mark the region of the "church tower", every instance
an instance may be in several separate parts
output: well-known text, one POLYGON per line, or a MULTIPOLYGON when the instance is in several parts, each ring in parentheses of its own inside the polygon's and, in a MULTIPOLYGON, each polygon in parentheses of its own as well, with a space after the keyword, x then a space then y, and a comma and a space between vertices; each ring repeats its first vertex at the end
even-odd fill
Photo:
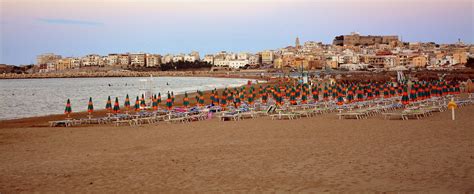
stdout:
POLYGON ((299 42, 299 37, 296 37, 295 46, 295 48, 299 49, 300 47, 301 49, 300 40, 299 42))

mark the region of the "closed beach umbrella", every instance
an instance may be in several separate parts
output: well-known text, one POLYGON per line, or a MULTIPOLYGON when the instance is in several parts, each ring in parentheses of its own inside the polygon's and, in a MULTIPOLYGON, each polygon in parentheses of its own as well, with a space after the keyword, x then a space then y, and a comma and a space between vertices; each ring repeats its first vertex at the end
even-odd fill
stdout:
POLYGON ((410 91, 410 95, 409 98, 410 96, 410 101, 413 102, 417 100, 416 98, 417 98, 416 94, 416 90, 415 87, 412 86, 410 91))
POLYGON ((115 113, 119 113, 120 112, 120 108, 118 98, 117 96, 114 104, 113 111, 115 113))
POLYGON ((204 104, 204 95, 202 91, 199 91, 199 103, 202 107, 204 104))
POLYGON ((323 100, 326 101, 329 99, 329 94, 327 86, 325 86, 323 92, 323 100))
POLYGON ((261 97, 262 103, 265 103, 263 104, 267 103, 268 99, 268 94, 266 90, 266 89, 265 87, 262 91, 261 97))
POLYGON ((66 104, 65 111, 64 111, 67 116, 69 117, 71 112, 72 112, 71 103, 70 104, 70 99, 68 99, 66 104))
POLYGON ((226 90, 224 90, 222 91, 222 95, 221 99, 220 104, 223 109, 225 109, 226 105, 227 107, 227 102, 226 98, 227 98, 226 90))
POLYGON ((349 88, 347 94, 347 103, 352 103, 352 102, 354 99, 354 92, 352 88, 349 88))
POLYGON ((389 93, 389 89, 386 87, 384 87, 383 90, 383 97, 385 98, 389 98, 390 97, 389 93))
POLYGON ((187 92, 185 92, 183 102, 183 106, 187 108, 189 105, 189 100, 187 92))
POLYGON ((234 105, 236 108, 240 106, 241 102, 240 96, 236 93, 234 101, 234 105))
POLYGON ((140 106, 142 107, 146 107, 146 104, 144 94, 142 94, 140 101, 140 106))
POLYGON ((155 94, 152 99, 152 106, 153 110, 156 110, 154 111, 158 110, 158 104, 157 100, 158 102, 156 95, 157 94, 155 94))
POLYGON ((253 96, 252 90, 251 88, 247 97, 249 98, 247 98, 248 104, 251 104, 249 105, 253 104, 254 99, 253 96))
POLYGON ((168 92, 166 103, 167 109, 170 110, 172 109, 173 105, 172 99, 171 98, 171 94, 168 92))
POLYGON ((94 110, 92 99, 92 97, 90 97, 89 100, 87 110, 89 114, 90 115, 94 110))
POLYGON ((407 89, 406 86, 403 90, 402 96, 401 100, 403 105, 408 105, 410 100, 409 101, 408 91, 407 93, 407 89))
POLYGON ((135 106, 134 104, 135 111, 140 111, 140 101, 138 96, 136 97, 135 106))
POLYGON ((212 90, 210 96, 211 104, 214 105, 215 101, 215 90, 212 90))
POLYGON ((110 112, 112 109, 112 105, 110 96, 108 96, 108 99, 106 103, 106 107, 105 107, 108 112, 110 112))
POLYGON ((317 86, 314 86, 312 89, 312 94, 313 100, 314 102, 318 102, 319 100, 319 94, 317 86))
POLYGON ((367 90, 367 100, 372 100, 374 98, 372 90, 373 89, 369 87, 367 90))
POLYGON ((157 102, 158 105, 162 102, 161 97, 161 93, 158 93, 157 102))
POLYGON ((337 105, 343 105, 344 101, 342 92, 339 92, 337 96, 337 105))
POLYGON ((295 105, 297 104, 296 101, 296 92, 295 88, 292 88, 290 94, 290 103, 291 105, 295 105))
POLYGON ((128 112, 128 111, 130 108, 130 102, 129 95, 127 94, 125 99, 124 106, 127 112, 128 112))

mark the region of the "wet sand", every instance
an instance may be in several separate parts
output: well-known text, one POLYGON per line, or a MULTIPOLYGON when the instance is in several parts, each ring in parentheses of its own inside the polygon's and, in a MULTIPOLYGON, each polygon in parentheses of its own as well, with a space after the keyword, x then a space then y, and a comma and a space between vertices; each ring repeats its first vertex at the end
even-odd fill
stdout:
POLYGON ((221 122, 215 119, 185 124, 171 124, 161 123, 136 127, 115 127, 108 125, 62 128, 19 126, 6 127, 4 122, 0 131, 0 192, 5 193, 28 191, 51 192, 55 191, 76 192, 180 192, 343 192, 428 192, 433 193, 474 192, 474 105, 457 109, 457 121, 451 121, 450 112, 436 113, 431 117, 420 120, 399 121, 395 120, 384 120, 379 116, 363 120, 338 120, 335 113, 289 121, 273 121, 266 117, 250 120, 221 122))

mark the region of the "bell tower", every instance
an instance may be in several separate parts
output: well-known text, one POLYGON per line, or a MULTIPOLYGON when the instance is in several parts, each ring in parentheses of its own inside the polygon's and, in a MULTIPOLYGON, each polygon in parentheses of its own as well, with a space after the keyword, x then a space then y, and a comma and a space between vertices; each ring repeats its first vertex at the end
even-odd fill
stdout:
POLYGON ((299 42, 299 37, 296 37, 295 44, 295 48, 299 49, 300 47, 301 49, 300 40, 299 42))

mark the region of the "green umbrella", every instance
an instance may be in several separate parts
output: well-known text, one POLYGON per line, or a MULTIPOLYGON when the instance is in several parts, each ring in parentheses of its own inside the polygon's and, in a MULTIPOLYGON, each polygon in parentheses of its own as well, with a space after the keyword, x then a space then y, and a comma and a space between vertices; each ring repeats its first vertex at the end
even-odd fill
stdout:
POLYGON ((185 92, 183 102, 184 107, 188 107, 189 105, 189 100, 187 92, 185 92))
POLYGON ((171 110, 173 106, 173 104, 170 93, 168 92, 166 103, 166 105, 169 111, 170 110, 171 110))
POLYGON ((135 111, 140 111, 140 101, 138 96, 136 97, 135 106, 134 104, 135 111))
POLYGON ((107 111, 108 109, 109 113, 112 109, 111 99, 109 95, 108 97, 108 101, 107 99, 106 107, 105 107, 107 111))
POLYGON ((115 113, 119 113, 120 112, 120 108, 118 98, 117 96, 114 104, 113 111, 115 113))
POLYGON ((130 101, 129 96, 127 93, 124 105, 127 111, 129 110, 130 106, 130 101))
POLYGON ((140 106, 145 107, 146 107, 145 98, 143 93, 142 96, 140 100, 140 106))
POLYGON ((72 111, 70 100, 71 99, 68 99, 66 104, 65 113, 68 117, 69 117, 69 116, 72 111))
POLYGON ((88 107, 87 110, 90 115, 94 110, 92 99, 92 98, 91 96, 88 103, 88 107))

